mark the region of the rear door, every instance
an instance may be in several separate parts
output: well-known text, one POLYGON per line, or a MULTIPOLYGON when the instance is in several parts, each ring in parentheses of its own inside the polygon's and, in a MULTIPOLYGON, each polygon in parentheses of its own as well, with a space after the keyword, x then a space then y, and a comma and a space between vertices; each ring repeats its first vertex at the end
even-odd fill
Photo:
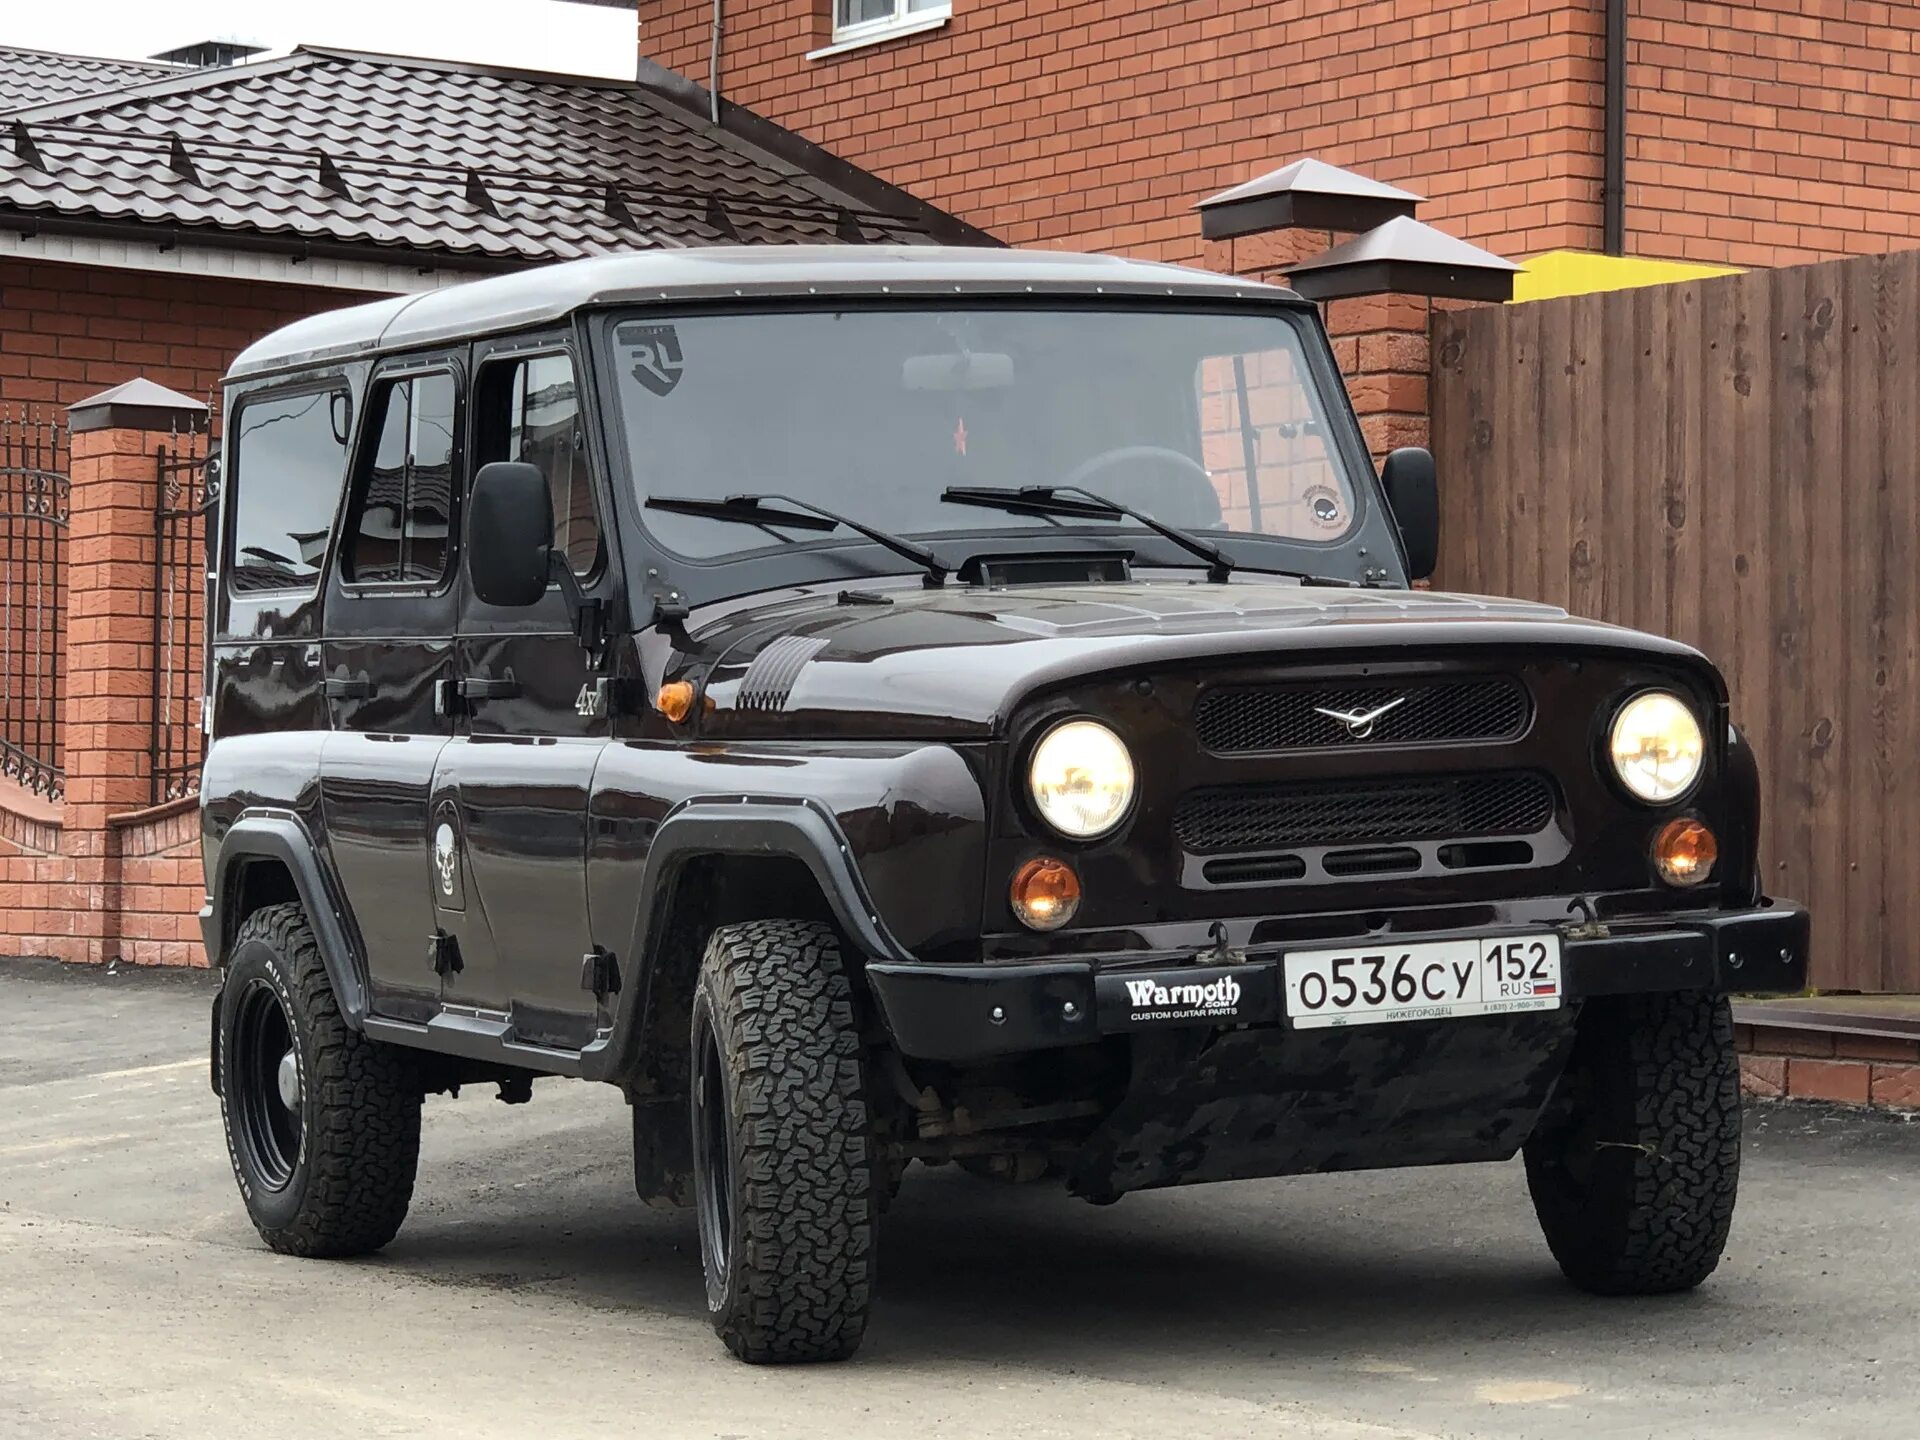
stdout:
MULTIPOLYGON (((594 945, 586 889, 587 807, 593 771, 610 733, 609 707, 596 669, 578 640, 562 590, 556 585, 533 607, 503 610, 482 603, 463 585, 455 651, 463 730, 442 755, 433 798, 436 813, 458 813, 470 890, 465 903, 483 910, 491 941, 484 955, 471 950, 461 971, 447 979, 448 1003, 490 1011, 510 1008, 516 1038, 576 1050, 591 1040, 601 1017, 595 994, 583 984, 583 961, 594 945)), ((611 609, 616 570, 600 523, 603 507, 589 458, 576 361, 564 335, 552 334, 475 348, 472 468, 503 459, 534 464, 547 475, 553 502, 555 550, 565 554, 586 595, 611 609)))
POLYGON ((367 951, 373 1007, 385 1015, 423 1021, 437 1012, 441 994, 432 941, 440 926, 431 897, 437 883, 430 837, 429 797, 437 760, 453 731, 453 718, 443 700, 454 674, 455 568, 458 503, 464 471, 463 357, 443 353, 385 365, 374 373, 353 459, 348 504, 324 603, 323 682, 333 730, 322 750, 322 803, 335 865, 367 951))

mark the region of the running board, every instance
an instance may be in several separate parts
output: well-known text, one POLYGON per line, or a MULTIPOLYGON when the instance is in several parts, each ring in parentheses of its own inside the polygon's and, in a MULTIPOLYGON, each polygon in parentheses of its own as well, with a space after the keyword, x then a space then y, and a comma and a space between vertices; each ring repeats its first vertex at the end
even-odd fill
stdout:
POLYGON ((511 1065, 553 1075, 577 1078, 581 1075, 580 1054, 517 1041, 510 1023, 457 1014, 442 1014, 423 1025, 368 1015, 363 1024, 364 1033, 375 1040, 463 1058, 511 1065))

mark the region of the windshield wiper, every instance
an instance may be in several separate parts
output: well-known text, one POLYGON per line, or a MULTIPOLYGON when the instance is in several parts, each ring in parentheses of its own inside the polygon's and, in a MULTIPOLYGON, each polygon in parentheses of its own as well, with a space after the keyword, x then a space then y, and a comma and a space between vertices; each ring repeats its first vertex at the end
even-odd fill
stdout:
MULTIPOLYGON (((1010 513, 1057 517, 1103 518, 1131 518, 1208 562, 1208 579, 1214 583, 1225 583, 1237 563, 1218 546, 1138 510, 1079 486, 951 487, 941 494, 944 501, 1001 509, 1010 513)), ((1301 571, 1262 569, 1262 573, 1276 574, 1298 580, 1304 585, 1356 588, 1358 582, 1301 571)))
POLYGON ((940 496, 945 501, 999 508, 1012 513, 1093 518, 1131 518, 1208 563, 1208 579, 1215 583, 1225 583, 1235 566, 1234 560, 1214 544, 1159 520, 1145 512, 1075 485, 1010 487, 950 487, 940 496))
POLYGON ((925 583, 932 588, 943 585, 952 568, 927 548, 823 507, 783 494, 734 494, 719 500, 685 496, 650 497, 644 502, 647 507, 706 518, 769 527, 822 531, 844 527, 922 567, 926 572, 925 583), (793 508, 789 511, 766 508, 769 502, 793 508))

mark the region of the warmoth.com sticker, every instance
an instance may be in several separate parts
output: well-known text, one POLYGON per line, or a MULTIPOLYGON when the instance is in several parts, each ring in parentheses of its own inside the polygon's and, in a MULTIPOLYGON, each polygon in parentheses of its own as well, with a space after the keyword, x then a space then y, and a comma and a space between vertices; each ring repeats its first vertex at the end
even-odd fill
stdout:
POLYGON ((1268 1019, 1273 1015, 1275 988, 1273 967, 1267 964, 1229 967, 1193 967, 1142 974, 1110 974, 1098 976, 1096 987, 1103 1030, 1121 1030, 1155 1024, 1241 1024, 1268 1019))

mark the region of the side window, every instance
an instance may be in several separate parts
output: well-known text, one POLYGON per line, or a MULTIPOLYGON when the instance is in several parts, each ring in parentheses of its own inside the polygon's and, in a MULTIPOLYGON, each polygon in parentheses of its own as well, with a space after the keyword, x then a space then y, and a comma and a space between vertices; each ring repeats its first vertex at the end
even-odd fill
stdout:
POLYGON ((369 423, 376 440, 357 477, 353 510, 348 519, 342 573, 348 583, 433 584, 445 575, 452 518, 455 381, 449 372, 434 372, 377 383, 370 396, 369 423))
POLYGON ((917 21, 951 14, 951 0, 833 0, 833 34, 836 42, 871 36, 877 37, 896 29, 903 29, 917 21))
POLYGON ((234 593, 313 588, 322 565, 345 474, 351 401, 345 391, 331 389, 286 395, 264 395, 243 401, 232 427, 231 473, 232 498, 226 521, 232 536, 228 560, 229 589, 234 593))
POLYGON ((492 363, 482 370, 479 391, 479 465, 502 460, 533 464, 548 478, 554 521, 553 547, 567 556, 574 572, 583 577, 597 571, 602 549, 601 527, 596 512, 583 432, 580 404, 571 357, 560 353, 492 363))

